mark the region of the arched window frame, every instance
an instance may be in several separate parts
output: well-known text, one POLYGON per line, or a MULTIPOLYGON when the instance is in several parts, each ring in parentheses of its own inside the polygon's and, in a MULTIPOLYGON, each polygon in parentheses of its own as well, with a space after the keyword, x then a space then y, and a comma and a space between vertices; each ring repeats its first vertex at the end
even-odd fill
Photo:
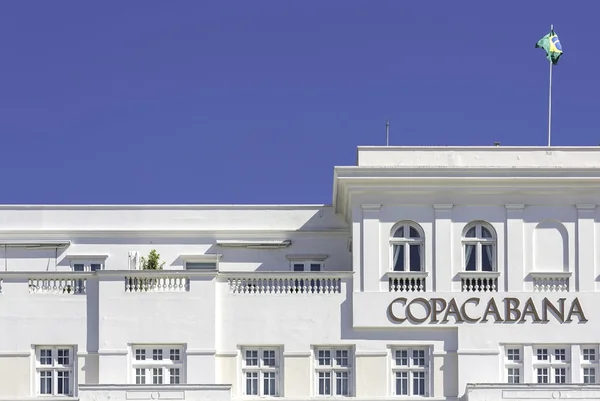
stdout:
POLYGON ((394 225, 390 233, 390 270, 394 272, 424 272, 424 250, 425 238, 423 230, 417 223, 410 221, 403 221, 394 225), (404 247, 404 262, 403 264, 404 270, 395 270, 395 256, 397 247, 404 247), (418 270, 411 270, 411 252, 417 251, 419 256, 418 270), (404 236, 398 237, 394 235, 402 228, 404 236), (415 230, 419 237, 413 237, 410 235, 411 229, 415 230))
POLYGON ((463 231, 462 238, 462 247, 463 271, 468 272, 497 272, 497 235, 492 225, 484 221, 475 221, 466 225, 463 231), (489 261, 490 259, 491 270, 483 270, 484 266, 484 249, 486 253, 489 261), (467 270, 468 264, 470 257, 475 258, 475 270, 467 270), (475 237, 467 237, 468 232, 475 227, 475 237), (469 246, 475 254, 468 257, 468 252, 469 246), (488 237, 484 236, 484 228, 491 235, 488 237), (487 253, 491 251, 491 256, 487 253))

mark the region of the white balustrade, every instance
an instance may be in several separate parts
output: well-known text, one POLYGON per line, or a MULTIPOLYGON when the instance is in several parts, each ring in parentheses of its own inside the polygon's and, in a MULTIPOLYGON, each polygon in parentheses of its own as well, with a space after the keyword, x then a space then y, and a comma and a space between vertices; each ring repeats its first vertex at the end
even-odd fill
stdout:
POLYGON ((499 273, 495 272, 460 272, 461 284, 461 292, 498 292, 498 281, 499 273))
POLYGON ((85 294, 87 282, 86 278, 70 277, 67 275, 62 275, 58 277, 44 277, 30 278, 28 279, 29 291, 30 293, 39 294, 59 294, 72 295, 85 294))
POLYGON ((570 273, 557 272, 555 273, 548 272, 548 273, 536 272, 531 274, 533 282, 533 286, 534 292, 569 292, 569 285, 570 273))
POLYGON ((237 294, 324 294, 341 293, 341 289, 342 278, 334 274, 328 275, 328 272, 322 272, 286 274, 288 272, 277 275, 256 273, 234 275, 228 279, 230 293, 237 294))
POLYGON ((388 277, 388 284, 389 292, 422 292, 426 291, 426 282, 427 272, 389 272, 385 275, 388 277))
POLYGON ((184 292, 189 291, 189 277, 178 275, 172 275, 152 272, 145 275, 125 276, 125 292, 131 292, 135 293, 146 292, 184 292))

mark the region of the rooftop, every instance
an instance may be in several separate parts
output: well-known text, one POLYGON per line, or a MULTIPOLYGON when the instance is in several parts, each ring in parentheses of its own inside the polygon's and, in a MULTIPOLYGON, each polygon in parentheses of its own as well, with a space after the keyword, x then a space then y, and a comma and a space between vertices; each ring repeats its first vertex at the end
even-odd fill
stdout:
POLYGON ((565 168, 573 169, 584 168, 600 168, 600 147, 518 147, 496 146, 472 147, 414 147, 392 146, 359 146, 357 153, 357 166, 362 167, 457 168, 565 168))

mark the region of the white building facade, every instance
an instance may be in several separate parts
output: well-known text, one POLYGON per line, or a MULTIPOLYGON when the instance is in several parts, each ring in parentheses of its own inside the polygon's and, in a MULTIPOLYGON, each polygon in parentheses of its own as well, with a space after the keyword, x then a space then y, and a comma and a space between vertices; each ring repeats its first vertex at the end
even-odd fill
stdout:
POLYGON ((600 399, 600 297, 600 156, 599 148, 445 148, 359 147, 357 166, 334 168, 333 205, 239 205, 12 205, 0 206, 0 400, 42 399, 121 400, 222 400, 264 398, 385 400, 389 399, 502 400, 600 399), (162 270, 142 269, 152 249, 159 252, 162 270))

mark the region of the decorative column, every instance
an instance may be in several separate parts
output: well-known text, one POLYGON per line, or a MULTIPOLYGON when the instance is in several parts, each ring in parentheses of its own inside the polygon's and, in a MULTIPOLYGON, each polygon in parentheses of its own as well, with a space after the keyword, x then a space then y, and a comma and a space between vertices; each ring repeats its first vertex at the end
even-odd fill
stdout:
MULTIPOLYGON (((525 255, 524 242, 524 229, 523 218, 524 204, 506 204, 506 250, 497 248, 499 252, 505 252, 506 258, 505 268, 501 279, 505 284, 504 291, 515 292, 519 292, 524 291, 524 277, 526 273, 524 266, 525 255)), ((499 285, 499 291, 503 287, 499 285)))
POLYGON ((595 285, 596 274, 595 263, 595 254, 594 219, 596 204, 577 204, 577 231, 575 245, 576 258, 575 271, 572 272, 572 279, 569 283, 569 291, 595 291, 595 285))
POLYGON ((434 261, 431 284, 428 284, 428 291, 445 292, 452 292, 452 280, 455 273, 452 262, 452 252, 453 242, 451 217, 453 204, 434 204, 435 221, 434 224, 434 261))
POLYGON ((368 292, 380 292, 380 257, 381 249, 379 212, 382 204, 362 204, 362 215, 363 219, 362 224, 362 265, 363 291, 368 292))

